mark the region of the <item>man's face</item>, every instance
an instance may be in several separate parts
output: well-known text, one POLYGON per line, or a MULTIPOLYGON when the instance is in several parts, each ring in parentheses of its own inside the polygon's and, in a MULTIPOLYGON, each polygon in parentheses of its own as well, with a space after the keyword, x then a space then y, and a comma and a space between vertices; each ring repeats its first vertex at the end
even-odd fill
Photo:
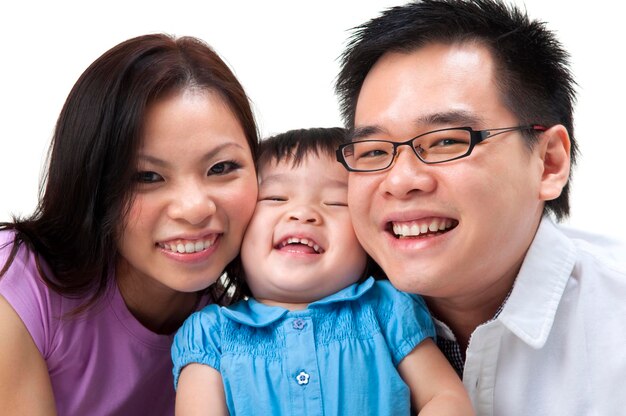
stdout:
MULTIPOLYGON (((510 287, 533 237, 543 209, 540 193, 542 165, 538 150, 528 150, 520 132, 507 132, 479 144, 467 158, 435 165, 426 165, 420 161, 408 146, 400 146, 394 164, 386 171, 367 173, 349 173, 349 204, 356 233, 363 246, 382 267, 394 285, 402 290, 439 298, 466 298, 478 301, 492 291, 510 287)), ((467 126, 478 130, 517 126, 520 122, 503 104, 494 81, 494 63, 488 49, 476 44, 443 45, 431 44, 409 53, 388 53, 382 56, 366 77, 358 98, 355 116, 355 140, 368 139, 403 141, 434 129, 467 126)))

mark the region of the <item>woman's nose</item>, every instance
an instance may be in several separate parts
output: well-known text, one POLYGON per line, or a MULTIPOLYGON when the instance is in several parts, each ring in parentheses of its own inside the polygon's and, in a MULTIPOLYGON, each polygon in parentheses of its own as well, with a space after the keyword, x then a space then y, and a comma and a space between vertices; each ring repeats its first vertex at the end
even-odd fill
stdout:
POLYGON ((198 184, 189 184, 176 193, 176 195, 170 205, 169 214, 171 218, 184 221, 193 225, 198 225, 204 222, 215 213, 217 208, 216 203, 209 190, 198 184))

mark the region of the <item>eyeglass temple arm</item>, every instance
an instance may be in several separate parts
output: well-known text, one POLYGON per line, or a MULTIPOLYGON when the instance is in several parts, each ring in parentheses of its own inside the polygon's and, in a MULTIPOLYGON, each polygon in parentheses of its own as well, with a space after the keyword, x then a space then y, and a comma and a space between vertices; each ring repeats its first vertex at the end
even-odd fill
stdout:
POLYGON ((548 130, 545 126, 538 124, 533 124, 531 125, 520 126, 514 127, 501 128, 493 129, 489 129, 478 131, 480 134, 481 141, 495 136, 501 134, 508 132, 515 131, 531 130, 538 131, 542 132, 548 130))

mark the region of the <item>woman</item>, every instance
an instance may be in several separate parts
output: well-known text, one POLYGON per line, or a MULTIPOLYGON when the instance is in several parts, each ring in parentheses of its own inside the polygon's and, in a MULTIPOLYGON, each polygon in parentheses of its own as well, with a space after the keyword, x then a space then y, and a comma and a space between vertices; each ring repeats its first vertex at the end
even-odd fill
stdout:
POLYGON ((174 397, 169 353, 173 334, 188 314, 209 303, 227 303, 241 296, 238 282, 220 278, 235 256, 256 201, 257 187, 254 161, 259 138, 246 94, 226 64, 206 45, 195 38, 172 38, 165 35, 148 35, 124 41, 101 56, 80 77, 66 101, 55 130, 44 192, 35 213, 29 218, 0 225, 0 409, 11 414, 109 415, 114 414, 173 414, 174 397))

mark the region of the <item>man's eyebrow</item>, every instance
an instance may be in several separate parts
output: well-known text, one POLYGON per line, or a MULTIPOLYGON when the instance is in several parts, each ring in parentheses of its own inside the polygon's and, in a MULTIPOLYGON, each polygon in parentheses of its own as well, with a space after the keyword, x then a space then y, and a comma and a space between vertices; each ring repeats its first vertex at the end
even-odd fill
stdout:
POLYGON ((353 141, 362 139, 366 137, 372 136, 378 134, 384 133, 386 130, 379 126, 373 125, 371 126, 357 127, 353 129, 348 133, 348 137, 349 141, 353 141))
POLYGON ((453 125, 457 127, 475 126, 483 121, 483 118, 472 112, 461 110, 451 110, 451 111, 428 114, 423 116, 418 117, 415 121, 415 124, 419 126, 428 126, 453 125))
MULTIPOLYGON (((440 126, 469 127, 479 125, 483 122, 483 118, 472 112, 461 110, 450 110, 452 111, 441 112, 423 115, 412 120, 417 132, 421 129, 425 129, 436 128, 440 126)), ((388 130, 379 125, 365 125, 367 126, 356 127, 349 132, 348 139, 351 141, 359 140, 380 134, 387 134, 388 130)))

